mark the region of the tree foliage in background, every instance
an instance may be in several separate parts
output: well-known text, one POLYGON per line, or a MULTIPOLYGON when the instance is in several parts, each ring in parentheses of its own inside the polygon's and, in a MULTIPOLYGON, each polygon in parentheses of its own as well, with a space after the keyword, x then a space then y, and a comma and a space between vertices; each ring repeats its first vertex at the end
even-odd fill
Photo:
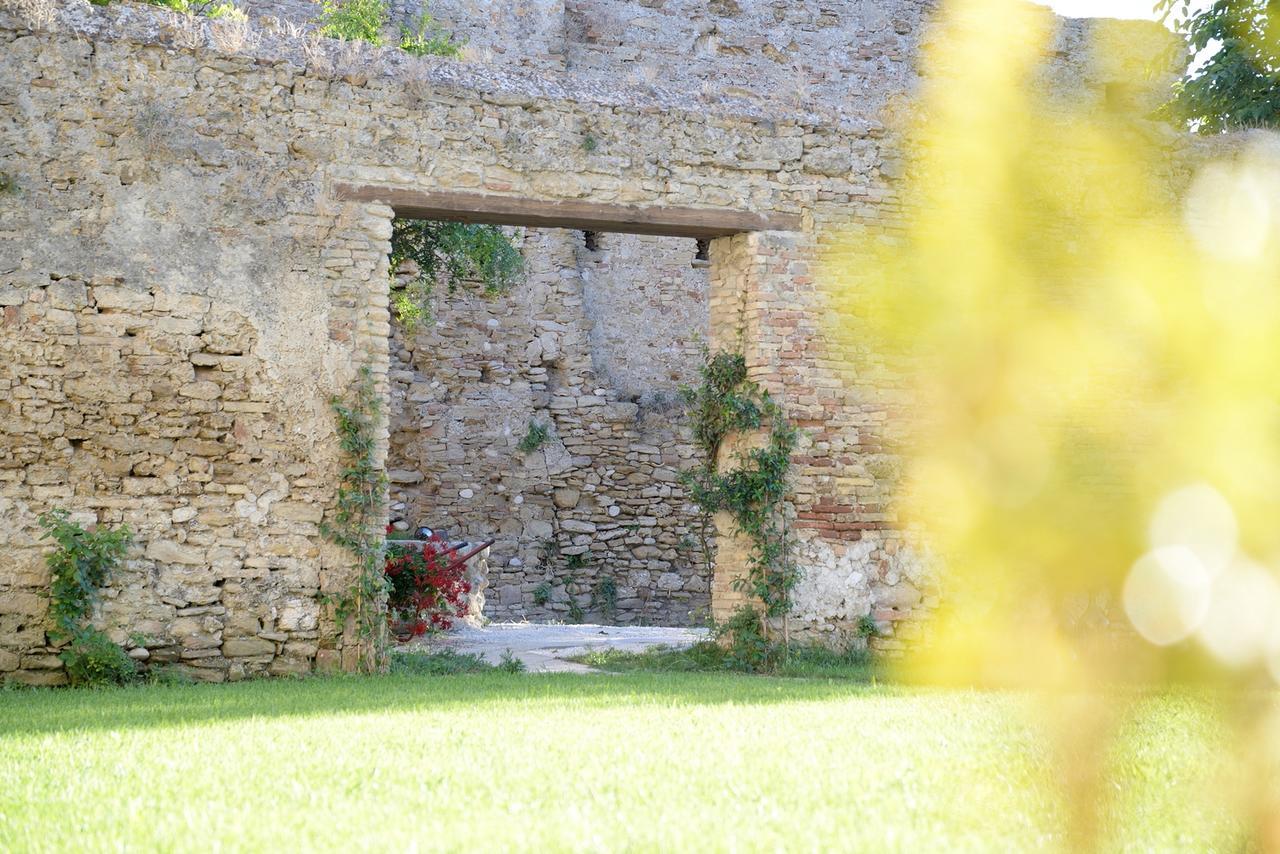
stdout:
POLYGON ((1162 109, 1163 116, 1184 123, 1205 134, 1243 127, 1280 126, 1280 0, 1218 0, 1203 8, 1194 9, 1190 0, 1157 0, 1155 8, 1184 40, 1189 65, 1187 73, 1175 84, 1173 97, 1162 109), (1211 52, 1200 62, 1192 62, 1207 50, 1211 52))
POLYGON ((479 282, 487 296, 506 293, 519 280, 524 268, 523 256, 500 227, 453 222, 397 219, 393 222, 390 263, 393 275, 403 262, 412 260, 418 269, 417 278, 394 293, 393 306, 398 319, 410 329, 428 315, 428 300, 435 284, 443 280, 451 294, 465 282, 479 282))

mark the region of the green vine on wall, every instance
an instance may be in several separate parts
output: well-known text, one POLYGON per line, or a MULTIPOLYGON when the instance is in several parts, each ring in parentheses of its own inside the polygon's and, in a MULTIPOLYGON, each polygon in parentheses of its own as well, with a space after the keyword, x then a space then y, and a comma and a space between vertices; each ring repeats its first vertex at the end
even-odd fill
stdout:
POLYGON ((701 370, 702 385, 682 390, 692 422, 694 437, 704 456, 702 463, 681 475, 691 497, 707 515, 724 510, 731 516, 738 532, 748 537, 752 544, 746 574, 734 580, 735 588, 747 593, 764 607, 760 622, 767 634, 767 619, 783 617, 791 610, 791 594, 800 576, 791 555, 783 509, 791 460, 798 438, 798 431, 788 422, 781 406, 755 382, 749 379, 743 354, 721 352, 707 358, 701 370), (730 434, 755 432, 763 427, 769 430, 765 445, 736 453, 733 467, 723 472, 719 466, 720 448, 730 434))
POLYGON ((333 397, 331 405, 337 417, 340 446, 345 458, 333 516, 321 525, 322 533, 333 542, 351 551, 357 557, 358 575, 350 589, 334 601, 336 615, 341 626, 354 617, 359 636, 367 645, 361 656, 360 667, 368 672, 380 669, 385 659, 387 635, 384 607, 389 587, 384 571, 385 535, 381 527, 388 483, 384 469, 376 461, 376 429, 379 419, 381 403, 371 370, 364 366, 349 402, 333 397))

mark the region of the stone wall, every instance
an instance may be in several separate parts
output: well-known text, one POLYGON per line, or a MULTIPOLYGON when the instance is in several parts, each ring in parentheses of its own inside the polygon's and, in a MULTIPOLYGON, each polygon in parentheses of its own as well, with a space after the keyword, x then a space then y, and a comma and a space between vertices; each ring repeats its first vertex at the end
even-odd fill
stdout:
POLYGON ((680 386, 695 382, 707 325, 707 270, 693 265, 696 248, 692 240, 597 235, 595 251, 586 249, 581 231, 530 231, 524 241, 526 277, 509 295, 490 299, 464 291, 434 299, 435 322, 410 334, 393 330, 390 470, 393 520, 405 527, 427 524, 478 541, 493 538, 487 617, 499 619, 589 619, 606 622, 681 625, 704 618, 710 607, 710 572, 704 552, 701 515, 685 499, 676 474, 696 458, 677 394, 680 386), (528 454, 516 448, 533 423, 549 429, 548 442, 528 454))
POLYGON ((914 53, 924 17, 935 4, 929 0, 840 0, 818 3, 799 3, 786 0, 658 0, 638 4, 622 0, 566 0, 567 67, 576 72, 623 76, 642 82, 666 82, 675 67, 683 84, 723 96, 817 109, 855 106, 861 111, 878 111, 890 98, 906 98, 915 83, 914 53))
MULTIPOLYGON (((548 71, 564 70, 564 25, 565 13, 563 0, 398 0, 389 0, 390 23, 384 36, 390 41, 398 39, 400 25, 415 26, 424 10, 445 31, 466 48, 469 61, 528 67, 548 71)), ((314 29, 322 11, 320 0, 239 0, 238 5, 257 21, 271 17, 292 26, 314 29)))
MULTIPOLYGON (((415 20, 424 8, 446 29, 468 45, 471 60, 559 71, 623 86, 654 84, 704 92, 710 96, 773 104, 789 110, 855 107, 861 111, 878 110, 892 99, 904 99, 915 85, 914 50, 936 0, 827 0, 821 3, 761 0, 497 0, 392 0, 390 7, 395 25, 415 20)), ((299 25, 315 21, 320 4, 309 0, 244 0, 239 4, 253 15, 273 15, 299 25)))
MULTIPOLYGON (((396 495, 428 515, 491 519, 508 544, 506 564, 495 561, 493 599, 514 612, 531 604, 536 578, 523 566, 531 538, 549 528, 627 578, 618 588, 635 620, 646 619, 654 591, 677 586, 655 619, 674 620, 704 599, 679 545, 689 522, 672 480, 686 452, 675 424, 644 395, 684 357, 654 350, 675 336, 648 337, 655 370, 633 371, 628 335, 613 333, 586 277, 594 262, 564 241, 530 257, 541 285, 509 299, 563 301, 517 319, 518 302, 483 304, 491 390, 467 400, 469 382, 487 380, 460 339, 442 340, 452 365, 433 364, 431 344, 397 338, 394 384, 387 296, 390 206, 339 201, 336 182, 628 205, 718 208, 801 214, 804 233, 739 235, 712 241, 708 334, 713 346, 743 346, 753 375, 777 394, 810 437, 796 461, 794 505, 806 575, 794 622, 810 633, 841 640, 869 609, 890 628, 929 604, 918 561, 903 549, 884 499, 891 491, 892 388, 852 376, 813 268, 817 235, 838 223, 889 234, 900 214, 894 180, 901 159, 880 108, 901 91, 899 76, 863 80, 868 93, 834 117, 774 100, 719 96, 675 71, 652 83, 452 61, 301 40, 275 29, 229 39, 221 24, 183 23, 146 5, 68 3, 37 25, 0 11, 0 165, 15 189, 0 196, 0 567, 0 671, 28 682, 61 679, 45 634, 48 581, 35 515, 56 506, 138 533, 126 566, 105 591, 100 623, 140 657, 180 661, 203 679, 354 664, 358 641, 320 600, 350 585, 355 561, 320 535, 319 523, 332 508, 341 464, 329 400, 349 392, 362 364, 421 421, 421 439, 382 430, 378 452, 417 453, 423 482, 396 495), (492 483, 487 461, 512 462, 509 450, 536 411, 546 412, 557 440, 492 483), (519 341, 534 330, 522 360, 498 334, 505 322, 519 341), (484 441, 458 447, 459 430, 478 431, 484 441), (505 399, 514 414, 492 419, 505 399)), ((711 598, 719 611, 733 606, 732 574, 741 564, 740 544, 724 536, 711 598)), ((620 263, 610 274, 642 281, 652 274, 620 263)), ((1108 77, 1087 77, 1088 97, 1101 99, 1108 77)), ((661 297, 691 282, 667 279, 661 297)))

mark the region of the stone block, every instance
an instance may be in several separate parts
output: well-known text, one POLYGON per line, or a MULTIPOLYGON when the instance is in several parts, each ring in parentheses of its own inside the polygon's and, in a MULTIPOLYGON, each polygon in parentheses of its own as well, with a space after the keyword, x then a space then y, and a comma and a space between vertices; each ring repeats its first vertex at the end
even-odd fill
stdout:
POLYGON ((265 656, 274 655, 276 650, 276 642, 256 637, 246 637, 244 638, 230 638, 225 640, 222 645, 222 653, 226 658, 265 656))
POLYGON ((555 506, 562 509, 571 509, 577 506, 581 494, 579 490, 570 488, 560 488, 553 490, 552 496, 555 506))
POLYGON ((32 592, 20 591, 6 591, 0 593, 0 615, 16 615, 34 617, 44 614, 47 606, 44 598, 32 592))
POLYGON ((200 566, 207 563, 205 551, 197 547, 166 540, 153 540, 146 546, 145 557, 158 563, 200 566))
POLYGON ((99 309, 109 309, 133 312, 143 312, 150 311, 154 305, 154 298, 150 293, 123 287, 103 285, 97 285, 92 290, 92 295, 99 309))

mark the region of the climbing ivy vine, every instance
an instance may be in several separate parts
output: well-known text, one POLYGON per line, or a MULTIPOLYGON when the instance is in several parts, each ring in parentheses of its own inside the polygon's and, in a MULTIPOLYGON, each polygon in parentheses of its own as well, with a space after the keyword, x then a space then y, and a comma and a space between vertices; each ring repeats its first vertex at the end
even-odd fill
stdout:
POLYGON ((742 354, 721 352, 707 358, 701 370, 702 385, 682 391, 692 423, 695 440, 703 452, 703 462, 681 476, 689 494, 707 515, 724 510, 732 517, 737 530, 752 541, 747 573, 734 581, 736 588, 745 592, 764 607, 759 622, 767 637, 769 618, 784 617, 791 608, 791 594, 798 580, 798 571, 791 555, 783 509, 791 458, 798 440, 798 431, 789 423, 781 406, 755 382, 749 379, 742 354), (728 435, 769 429, 765 445, 736 453, 734 466, 725 472, 719 469, 720 449, 728 435))
POLYGON ((359 662, 362 669, 371 672, 381 668, 385 660, 387 635, 384 607, 389 588, 383 569, 385 537, 380 527, 388 484, 385 472, 376 460, 376 430, 381 404, 371 370, 364 367, 350 399, 332 398, 331 405, 337 417, 340 447, 345 457, 333 515, 320 526, 323 534, 333 542, 351 551, 357 558, 358 576, 348 591, 332 601, 340 627, 354 617, 359 636, 367 644, 359 662))

